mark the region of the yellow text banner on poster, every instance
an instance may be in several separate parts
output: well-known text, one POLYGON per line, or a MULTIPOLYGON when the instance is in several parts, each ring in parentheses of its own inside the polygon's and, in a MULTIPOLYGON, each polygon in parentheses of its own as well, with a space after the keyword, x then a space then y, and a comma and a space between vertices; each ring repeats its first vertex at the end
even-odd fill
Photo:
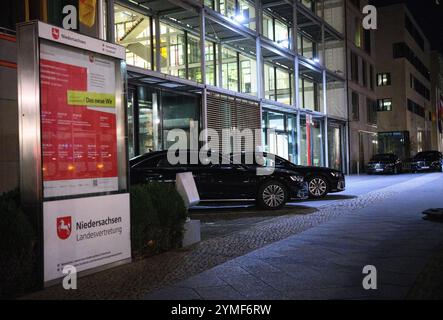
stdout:
POLYGON ((89 106, 103 107, 107 107, 114 108, 115 106, 115 95, 103 93, 89 92, 85 91, 67 90, 67 101, 68 105, 89 106))

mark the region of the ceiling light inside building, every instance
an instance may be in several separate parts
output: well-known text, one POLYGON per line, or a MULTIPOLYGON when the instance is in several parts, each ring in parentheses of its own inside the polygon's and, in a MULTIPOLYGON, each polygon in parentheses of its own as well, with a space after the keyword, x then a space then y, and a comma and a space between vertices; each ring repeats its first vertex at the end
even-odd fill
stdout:
POLYGON ((239 14, 235 16, 235 20, 240 23, 241 23, 245 21, 245 17, 241 14, 239 14))

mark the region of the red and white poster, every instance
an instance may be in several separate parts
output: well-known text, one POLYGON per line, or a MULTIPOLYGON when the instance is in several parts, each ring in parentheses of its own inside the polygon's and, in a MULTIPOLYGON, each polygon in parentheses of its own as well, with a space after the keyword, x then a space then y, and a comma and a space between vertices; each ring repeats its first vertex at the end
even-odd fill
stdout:
POLYGON ((116 63, 112 58, 59 44, 42 42, 40 48, 40 72, 43 172, 44 198, 114 191, 118 191, 117 132, 116 126, 115 81, 116 63))

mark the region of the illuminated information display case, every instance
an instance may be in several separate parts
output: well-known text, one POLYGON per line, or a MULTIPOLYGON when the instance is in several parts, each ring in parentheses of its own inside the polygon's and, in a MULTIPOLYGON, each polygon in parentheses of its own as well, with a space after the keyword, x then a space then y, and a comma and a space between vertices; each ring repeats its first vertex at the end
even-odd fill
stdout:
POLYGON ((47 285, 56 282, 64 275, 63 270, 64 266, 74 266, 78 272, 88 272, 130 261, 131 257, 130 242, 130 214, 128 185, 125 78, 126 71, 124 47, 116 45, 40 22, 32 22, 18 25, 18 85, 20 116, 20 183, 22 202, 26 210, 36 217, 36 224, 41 232, 40 239, 43 281, 47 285))

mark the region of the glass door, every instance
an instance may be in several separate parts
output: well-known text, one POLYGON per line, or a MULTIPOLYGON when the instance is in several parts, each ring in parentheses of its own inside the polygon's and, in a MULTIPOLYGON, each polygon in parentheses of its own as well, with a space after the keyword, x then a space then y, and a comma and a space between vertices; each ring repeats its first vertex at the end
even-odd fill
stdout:
POLYGON ((343 138, 342 140, 344 130, 344 126, 339 124, 330 123, 328 127, 328 147, 329 163, 329 167, 338 170, 344 170, 343 163, 343 151, 344 153, 343 145, 343 138))
POLYGON ((287 160, 289 160, 289 151, 288 147, 289 143, 289 137, 287 133, 283 132, 275 132, 275 134, 270 135, 269 148, 271 153, 281 157, 287 160))

